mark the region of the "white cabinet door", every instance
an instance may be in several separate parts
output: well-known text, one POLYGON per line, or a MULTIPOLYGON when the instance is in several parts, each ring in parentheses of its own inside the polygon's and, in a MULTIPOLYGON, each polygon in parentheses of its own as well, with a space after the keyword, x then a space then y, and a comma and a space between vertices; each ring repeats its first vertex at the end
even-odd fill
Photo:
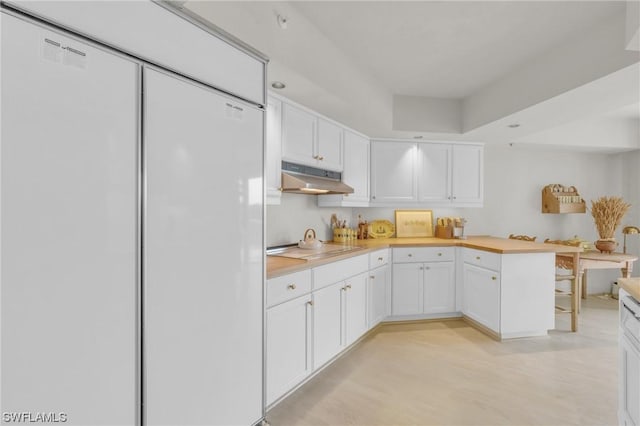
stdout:
POLYGON ((452 148, 450 144, 418 143, 419 171, 419 178, 418 182, 419 194, 419 201, 430 202, 447 203, 451 202, 451 158, 452 148))
POLYGON ((145 409, 148 424, 253 424, 262 417, 263 283, 263 183, 262 179, 263 111, 193 83, 146 67, 144 76, 146 196, 144 240, 145 256, 144 312, 145 330, 145 409), (216 243, 224 241, 224 251, 216 243))
POLYGON ((423 313, 446 313, 455 311, 455 269, 454 262, 434 262, 424 264, 424 292, 423 313))
POLYGON ((344 345, 349 346, 367 331, 367 293, 367 279, 368 273, 364 273, 345 280, 345 304, 344 308, 345 328, 346 331, 344 345))
POLYGON ((342 317, 342 309, 345 286, 344 282, 340 282, 313 292, 313 362, 314 368, 320 367, 341 351, 342 347, 343 336, 342 317))
POLYGON ((497 272, 464 263, 463 268, 464 294, 463 299, 463 313, 481 324, 498 333, 500 332, 500 276, 497 272))
POLYGON ((392 315, 406 315, 421 314, 423 311, 423 265, 420 263, 408 263, 404 264, 393 264, 392 295, 392 315))
POLYGON ((317 161, 317 167, 330 170, 339 171, 343 171, 343 129, 340 127, 323 119, 318 118, 318 130, 317 145, 313 156, 317 161))
POLYGON ((266 190, 266 198, 267 204, 280 204, 281 192, 281 169, 282 147, 282 102, 276 98, 269 97, 267 102, 266 119, 265 168, 266 190))
POLYGON ((417 201, 417 177, 416 172, 417 144, 410 142, 397 142, 375 141, 371 143, 371 199, 374 203, 397 202, 410 202, 417 201))
POLYGON ((364 202, 363 206, 368 206, 369 196, 369 149, 370 143, 368 139, 347 131, 345 131, 345 139, 344 143, 345 161, 344 166, 343 181, 354 188, 354 194, 349 194, 347 198, 351 201, 364 202))
POLYGON ((389 315, 390 311, 388 305, 391 299, 387 296, 390 284, 389 269, 388 265, 372 270, 369 275, 367 296, 368 298, 368 325, 371 329, 389 315))
POLYGON ((316 134, 317 118, 313 115, 307 112, 286 103, 282 103, 282 159, 296 163, 317 167, 317 161, 314 157, 314 153, 316 134))
POLYGON ((368 139, 344 129, 344 164, 342 176, 342 181, 354 188, 353 194, 341 195, 318 195, 318 205, 324 207, 338 206, 353 207, 369 207, 369 146, 370 144, 368 139))
POLYGON ((139 290, 137 252, 137 163, 140 84, 138 65, 77 40, 0 12, 2 70, 1 125, 1 220, 2 246, 0 251, 1 281, 2 412, 67 412, 69 425, 109 424, 134 425, 138 417, 138 318, 139 290))
POLYGON ((623 425, 636 426, 640 424, 640 352, 629 339, 626 335, 620 334, 620 340, 619 352, 620 356, 619 361, 620 372, 619 383, 619 424, 623 425))
POLYGON ((461 204, 472 203, 482 203, 483 199, 483 147, 476 145, 453 145, 452 191, 452 199, 453 203, 461 204))
POLYGON ((266 399, 267 405, 271 404, 288 391, 307 377, 312 372, 311 347, 311 295, 300 297, 271 308, 267 310, 266 327, 266 399))

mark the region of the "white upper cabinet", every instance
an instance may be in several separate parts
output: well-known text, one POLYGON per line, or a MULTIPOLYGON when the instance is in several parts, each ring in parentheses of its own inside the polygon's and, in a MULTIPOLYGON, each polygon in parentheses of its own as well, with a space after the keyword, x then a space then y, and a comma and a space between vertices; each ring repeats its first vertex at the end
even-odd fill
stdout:
POLYGON ((339 126, 317 116, 310 112, 287 103, 283 101, 282 114, 282 160, 335 171, 342 171, 343 166, 342 155, 342 147, 343 129, 339 126))
POLYGON ((282 102, 270 96, 267 101, 266 120, 266 138, 265 161, 266 197, 267 204, 280 204, 281 192, 281 172, 282 140, 281 136, 282 132, 282 102))
POLYGON ((318 134, 316 148, 313 156, 318 167, 325 169, 340 171, 343 170, 342 146, 343 136, 343 129, 340 127, 328 121, 318 118, 318 134))
POLYGON ((316 166, 316 161, 314 158, 314 149, 316 134, 317 118, 310 113, 286 103, 282 103, 282 159, 288 161, 301 164, 316 166))
POLYGON ((391 142, 383 141, 372 141, 371 146, 371 201, 375 203, 384 203, 413 202, 417 201, 417 178, 416 174, 417 152, 417 144, 412 142, 405 142, 395 141, 391 142))
POLYGON ((452 149, 453 157, 453 162, 451 183, 452 191, 452 202, 458 204, 482 204, 483 200, 483 146, 479 145, 453 145, 452 149))
POLYGON ((431 206, 472 207, 483 206, 483 145, 470 143, 424 142, 417 143, 406 141, 373 141, 372 145, 371 162, 371 204, 387 205, 391 203, 403 202, 431 206))
POLYGON ((426 201, 447 202, 451 200, 451 149, 451 145, 445 144, 419 144, 418 148, 419 166, 419 201, 426 201))
POLYGON ((343 182, 352 187, 355 191, 351 194, 343 195, 318 195, 318 205, 324 207, 334 206, 355 207, 367 207, 369 204, 369 155, 370 143, 368 138, 344 129, 344 142, 343 146, 344 158, 344 168, 342 176, 343 182))

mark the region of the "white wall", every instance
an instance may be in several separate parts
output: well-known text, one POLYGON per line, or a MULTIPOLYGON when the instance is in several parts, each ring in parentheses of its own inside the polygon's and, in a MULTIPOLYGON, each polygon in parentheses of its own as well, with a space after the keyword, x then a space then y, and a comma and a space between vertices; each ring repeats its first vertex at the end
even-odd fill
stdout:
POLYGON ((316 232, 317 237, 322 240, 331 240, 333 236, 330 227, 330 218, 332 213, 336 213, 340 219, 347 219, 351 225, 352 208, 321 208, 317 206, 317 196, 310 195, 282 193, 281 205, 267 205, 266 234, 267 247, 298 242, 303 238, 306 229, 313 228, 316 232))

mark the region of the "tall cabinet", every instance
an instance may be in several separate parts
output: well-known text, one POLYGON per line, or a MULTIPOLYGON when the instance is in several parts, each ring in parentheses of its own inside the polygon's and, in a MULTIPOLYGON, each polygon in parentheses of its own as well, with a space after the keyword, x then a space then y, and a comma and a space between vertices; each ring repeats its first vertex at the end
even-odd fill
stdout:
POLYGON ((262 336, 260 327, 262 316, 262 160, 260 141, 263 130, 263 111, 207 88, 166 73, 146 68, 144 74, 146 194, 147 201, 144 234, 145 303, 144 308, 146 366, 145 397, 146 418, 149 424, 202 424, 202 419, 209 419, 205 424, 250 424, 261 417, 262 336), (220 250, 220 241, 224 241, 224 250, 220 250))
POLYGON ((57 413, 53 420, 70 425, 246 425, 258 423, 263 416, 263 207, 264 61, 233 46, 156 2, 20 2, 2 3, 2 123, 0 149, 0 235, 2 412, 57 413), (170 50, 175 37, 215 56, 196 59, 185 49, 170 50), (116 16, 122 17, 117 28, 97 24, 116 16), (59 27, 72 28, 85 34, 81 38, 59 27), (179 77, 161 66, 183 72, 179 77), (143 18, 147 31, 138 31, 143 18), (56 22, 55 29, 42 21, 56 22))
POLYGON ((2 12, 2 47, 1 228, 2 401, 2 412, 40 412, 65 413, 68 425, 116 424, 133 425, 138 417, 137 393, 139 388, 139 339, 138 320, 140 299, 137 260, 137 177, 138 163, 139 65, 89 44, 2 12))

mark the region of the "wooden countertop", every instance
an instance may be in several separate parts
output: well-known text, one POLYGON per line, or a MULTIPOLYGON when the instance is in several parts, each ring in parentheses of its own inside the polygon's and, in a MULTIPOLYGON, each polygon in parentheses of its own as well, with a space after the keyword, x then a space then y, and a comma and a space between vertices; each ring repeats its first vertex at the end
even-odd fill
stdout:
POLYGON ((569 253, 582 252, 582 248, 561 245, 529 242, 525 241, 486 236, 471 236, 464 240, 432 238, 397 238, 358 240, 352 245, 362 248, 357 250, 343 254, 316 260, 310 260, 294 259, 277 256, 267 256, 267 278, 273 278, 281 275, 311 268, 373 251, 378 249, 398 247, 436 247, 459 246, 502 254, 535 253, 551 252, 558 253, 569 253))
POLYGON ((619 285, 626 291, 635 299, 640 302, 640 277, 633 277, 631 278, 620 278, 617 280, 619 285))

